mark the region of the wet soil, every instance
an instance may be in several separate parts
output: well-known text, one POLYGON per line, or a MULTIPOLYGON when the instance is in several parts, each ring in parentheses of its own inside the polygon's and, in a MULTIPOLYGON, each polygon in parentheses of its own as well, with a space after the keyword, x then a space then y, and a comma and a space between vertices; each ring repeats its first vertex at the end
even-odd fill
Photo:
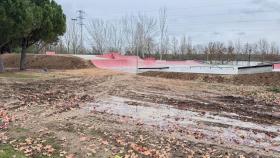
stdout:
MULTIPOLYGON (((113 73, 102 73, 97 69, 88 70, 60 72, 60 78, 52 78, 53 74, 47 79, 22 80, 18 79, 0 78, 0 108, 3 108, 16 118, 5 132, 8 138, 5 142, 13 144, 15 148, 22 143, 22 138, 40 138, 54 147, 56 151, 52 153, 54 157, 56 153, 63 157, 169 157, 239 157, 280 157, 280 105, 273 101, 280 98, 279 94, 267 92, 265 87, 228 85, 220 83, 208 83, 197 81, 183 81, 113 73), (274 98, 273 100, 264 100, 264 94, 274 98)), ((35 157, 37 153, 31 153, 28 157, 35 157)))
POLYGON ((276 86, 280 87, 280 83, 279 81, 280 77, 280 73, 262 73, 258 74, 242 75, 221 75, 201 74, 183 73, 169 72, 145 72, 141 74, 139 74, 143 76, 158 77, 171 79, 188 80, 194 80, 206 82, 211 83, 225 83, 239 85, 247 85, 266 86, 276 86))

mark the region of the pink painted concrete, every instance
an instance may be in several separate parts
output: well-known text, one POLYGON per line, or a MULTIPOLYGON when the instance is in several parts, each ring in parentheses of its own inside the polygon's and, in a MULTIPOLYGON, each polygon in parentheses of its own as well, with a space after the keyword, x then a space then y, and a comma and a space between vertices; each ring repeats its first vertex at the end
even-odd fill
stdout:
POLYGON ((274 64, 273 69, 274 67, 274 70, 280 71, 280 64, 274 64))
POLYGON ((102 60, 98 60, 96 59, 92 60, 92 62, 96 67, 101 68, 108 68, 127 67, 136 67, 138 61, 138 67, 165 67, 170 66, 197 65, 202 65, 202 63, 193 60, 187 61, 169 61, 159 60, 155 60, 155 58, 150 58, 142 59, 136 56, 125 56, 115 52, 107 54, 96 56, 103 59, 102 60))
POLYGON ((51 56, 56 55, 56 52, 47 51, 46 54, 47 55, 51 56))

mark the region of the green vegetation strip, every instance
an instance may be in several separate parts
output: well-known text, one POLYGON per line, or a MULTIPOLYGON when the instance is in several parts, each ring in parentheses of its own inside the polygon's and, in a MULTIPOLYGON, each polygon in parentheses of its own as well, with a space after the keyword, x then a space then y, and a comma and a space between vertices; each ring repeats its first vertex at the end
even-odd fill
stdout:
POLYGON ((14 158, 12 157, 19 158, 26 158, 26 156, 22 153, 15 150, 14 150, 12 146, 3 144, 0 144, 0 158, 14 158))
POLYGON ((267 91, 276 93, 280 93, 280 87, 271 87, 267 89, 267 91))
POLYGON ((30 73, 19 73, 11 72, 8 72, 4 73, 0 73, 0 78, 9 78, 24 79, 32 79, 41 77, 41 76, 40 74, 30 73))

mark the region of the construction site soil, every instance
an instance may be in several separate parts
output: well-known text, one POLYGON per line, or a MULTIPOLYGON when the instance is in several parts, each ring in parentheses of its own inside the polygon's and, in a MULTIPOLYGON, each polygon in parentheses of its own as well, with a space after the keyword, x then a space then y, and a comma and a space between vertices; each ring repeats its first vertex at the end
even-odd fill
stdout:
MULTIPOLYGON (((28 54, 27 57, 26 65, 28 69, 57 69, 61 70, 68 69, 77 69, 90 68, 94 67, 90 61, 87 61, 80 58, 68 55, 57 55, 53 56, 49 55, 42 55, 40 54, 36 55, 32 54, 28 54)), ((17 68, 19 67, 20 59, 20 54, 3 54, 2 57, 5 67, 10 68, 17 68)))
POLYGON ((145 72, 140 74, 140 75, 145 76, 156 77, 170 79, 186 80, 201 81, 212 83, 224 83, 240 85, 247 85, 266 86, 280 86, 280 73, 275 73, 277 72, 271 73, 250 74, 246 75, 221 75, 201 74, 186 73, 166 72, 155 72, 149 71, 151 72, 145 72))
MULTIPOLYGON (((94 157, 99 158, 186 158, 275 158, 280 157, 280 94, 273 91, 268 91, 267 86, 258 86, 217 83, 208 83, 190 76, 186 79, 193 81, 180 80, 151 77, 114 72, 92 68, 93 69, 72 70, 45 73, 31 72, 23 72, 19 75, 0 74, 0 116, 8 116, 12 119, 6 119, 6 128, 2 128, 0 132, 0 143, 28 157, 38 157, 42 156, 74 158, 94 157), (25 75, 24 79, 19 76, 25 75), (32 76, 26 79, 28 75, 32 76)), ((7 147, 3 149, 0 144, 0 155, 6 152, 7 147)))

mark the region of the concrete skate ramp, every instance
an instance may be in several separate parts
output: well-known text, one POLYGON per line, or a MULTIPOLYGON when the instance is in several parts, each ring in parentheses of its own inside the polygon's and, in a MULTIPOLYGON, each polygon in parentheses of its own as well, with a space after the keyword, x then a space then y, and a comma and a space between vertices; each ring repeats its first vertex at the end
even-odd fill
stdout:
POLYGON ((96 67, 101 68, 109 68, 124 67, 133 67, 133 66, 135 67, 136 66, 136 62, 130 60, 120 59, 108 59, 104 60, 92 60, 92 62, 96 67))
POLYGON ((279 71, 280 73, 280 64, 274 64, 273 67, 274 72, 275 71, 279 71))
POLYGON ((109 54, 99 55, 96 57, 101 58, 104 60, 94 59, 93 58, 92 62, 96 67, 100 68, 104 68, 108 69, 113 68, 118 68, 122 67, 127 68, 135 68, 138 64, 138 67, 145 68, 150 68, 163 67, 174 66, 193 65, 202 65, 202 63, 197 61, 192 60, 188 61, 172 61, 156 60, 153 58, 148 58, 142 59, 136 56, 125 56, 118 53, 111 53, 109 54))
POLYGON ((269 64, 265 65, 259 65, 255 66, 241 67, 238 68, 238 74, 250 74, 265 73, 272 72, 273 70, 273 66, 272 64, 269 64))

